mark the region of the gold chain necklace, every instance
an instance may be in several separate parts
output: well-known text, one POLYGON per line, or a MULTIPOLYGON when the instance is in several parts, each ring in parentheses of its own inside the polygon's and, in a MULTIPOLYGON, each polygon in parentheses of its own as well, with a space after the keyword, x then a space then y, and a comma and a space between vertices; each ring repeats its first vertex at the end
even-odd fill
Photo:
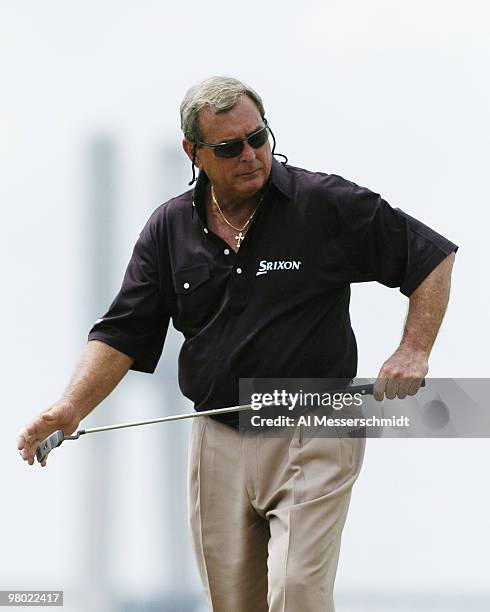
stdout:
POLYGON ((254 210, 243 226, 242 228, 237 227, 232 224, 225 216, 222 211, 216 199, 213 186, 211 186, 211 193, 213 202, 217 209, 221 217, 226 224, 233 229, 239 233, 234 237, 237 242, 236 246, 238 250, 245 236, 243 233, 250 223, 263 200, 265 194, 263 194, 254 210))

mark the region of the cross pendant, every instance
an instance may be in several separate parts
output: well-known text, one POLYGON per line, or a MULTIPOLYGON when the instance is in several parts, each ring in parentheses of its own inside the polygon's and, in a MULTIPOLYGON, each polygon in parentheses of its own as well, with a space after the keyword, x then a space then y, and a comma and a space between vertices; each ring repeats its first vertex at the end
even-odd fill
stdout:
POLYGON ((235 236, 235 240, 237 240, 237 249, 241 248, 240 247, 240 245, 244 238, 245 237, 241 231, 235 236))

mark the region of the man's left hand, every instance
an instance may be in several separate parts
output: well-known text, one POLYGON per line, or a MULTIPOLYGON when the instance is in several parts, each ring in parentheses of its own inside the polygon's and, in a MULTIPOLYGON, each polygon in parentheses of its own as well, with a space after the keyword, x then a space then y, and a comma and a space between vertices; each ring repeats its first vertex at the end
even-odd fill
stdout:
POLYGON ((405 347, 399 347, 392 356, 385 361, 379 373, 375 383, 373 395, 376 400, 381 401, 385 397, 392 400, 396 397, 403 399, 408 395, 415 395, 419 389, 422 381, 428 372, 428 354, 425 352, 405 347))

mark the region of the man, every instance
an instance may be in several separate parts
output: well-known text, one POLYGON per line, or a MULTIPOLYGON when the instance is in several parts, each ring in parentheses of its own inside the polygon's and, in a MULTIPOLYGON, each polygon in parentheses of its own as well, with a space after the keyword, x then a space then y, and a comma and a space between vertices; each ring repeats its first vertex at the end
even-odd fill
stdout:
MULTIPOLYGON (((196 187, 155 210, 138 239, 120 291, 108 311, 91 329, 88 345, 62 399, 24 428, 18 441, 19 453, 31 465, 39 442, 58 428, 70 435, 86 415, 111 392, 129 369, 153 373, 160 356, 170 318, 185 338, 179 358, 179 381, 182 391, 201 410, 238 404, 238 378, 354 378, 357 365, 356 345, 349 318, 350 283, 376 280, 409 296, 409 310, 401 343, 381 367, 375 386, 375 399, 402 397, 415 394, 428 370, 428 359, 448 302, 451 270, 457 246, 402 211, 390 207, 379 195, 338 176, 312 172, 279 163, 273 158, 263 104, 257 93, 234 78, 212 77, 190 88, 180 106, 184 151, 200 171, 196 187)), ((191 526, 199 568, 211 609, 215 612, 283 611, 306 612, 334 611, 333 590, 340 543, 352 488, 362 465, 364 438, 302 438, 301 431, 287 436, 240 435, 235 416, 218 418, 203 417, 194 421, 189 456, 189 505, 191 526)))

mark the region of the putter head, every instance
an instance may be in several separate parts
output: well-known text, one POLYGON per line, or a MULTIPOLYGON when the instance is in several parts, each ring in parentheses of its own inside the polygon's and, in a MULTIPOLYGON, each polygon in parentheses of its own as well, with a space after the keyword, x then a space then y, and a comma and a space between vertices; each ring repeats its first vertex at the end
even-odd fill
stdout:
POLYGON ((51 450, 61 445, 64 439, 64 435, 62 431, 58 430, 49 436, 40 444, 36 450, 36 457, 39 463, 42 463, 46 458, 51 450))

